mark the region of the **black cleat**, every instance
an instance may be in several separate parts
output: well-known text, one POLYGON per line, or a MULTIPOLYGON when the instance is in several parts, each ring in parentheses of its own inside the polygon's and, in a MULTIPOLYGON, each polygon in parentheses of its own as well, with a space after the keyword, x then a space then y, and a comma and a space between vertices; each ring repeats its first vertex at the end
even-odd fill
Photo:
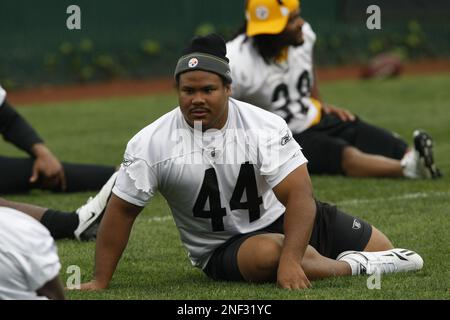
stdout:
POLYGON ((442 175, 440 171, 436 166, 434 162, 433 151, 433 141, 431 137, 425 132, 421 130, 415 130, 413 135, 414 139, 415 150, 419 153, 420 158, 423 160, 424 164, 430 175, 432 179, 440 178, 442 175))

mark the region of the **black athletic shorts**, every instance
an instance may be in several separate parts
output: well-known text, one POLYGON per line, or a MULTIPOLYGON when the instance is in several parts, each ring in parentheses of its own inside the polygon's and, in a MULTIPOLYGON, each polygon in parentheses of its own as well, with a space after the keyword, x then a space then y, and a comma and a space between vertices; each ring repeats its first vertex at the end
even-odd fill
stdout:
POLYGON ((344 174, 342 167, 342 152, 345 147, 349 146, 353 146, 365 153, 380 155, 390 158, 399 160, 402 159, 408 148, 407 143, 400 139, 390 132, 386 130, 367 123, 358 118, 353 121, 342 121, 336 115, 323 113, 321 121, 316 125, 298 134, 294 134, 294 138, 300 144, 303 153, 308 160, 308 171, 312 174, 344 174))
MULTIPOLYGON (((316 216, 309 244, 315 248, 320 254, 326 257, 334 259, 343 251, 350 250, 363 251, 367 244, 372 234, 372 226, 368 223, 338 210, 336 206, 316 201, 316 216)), ((269 226, 263 229, 245 234, 241 234, 233 237, 215 250, 207 265, 203 270, 208 277, 216 280, 239 281, 244 281, 238 267, 237 258, 238 251, 243 242, 250 237, 260 234, 271 233, 279 233, 284 234, 283 227, 284 214, 269 226)))

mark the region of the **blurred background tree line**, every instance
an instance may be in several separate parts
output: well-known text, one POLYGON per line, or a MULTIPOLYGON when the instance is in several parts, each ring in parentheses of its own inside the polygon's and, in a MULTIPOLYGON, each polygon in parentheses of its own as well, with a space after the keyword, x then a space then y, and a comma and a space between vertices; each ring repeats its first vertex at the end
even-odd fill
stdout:
MULTIPOLYGON (((37 85, 61 83, 85 83, 118 79, 134 79, 170 76, 183 47, 192 36, 218 32, 229 40, 244 22, 244 0, 167 0, 163 1, 147 0, 94 0, 42 0, 33 2, 26 0, 0 1, 0 83, 8 89, 37 85), (67 6, 77 4, 81 10, 81 30, 67 30, 66 21, 69 16, 66 12, 67 6)), ((317 35, 315 58, 318 65, 340 65, 365 63, 377 54, 388 52, 400 56, 403 60, 450 58, 450 0, 302 0, 302 16, 310 22, 317 35), (367 7, 374 4, 381 8, 381 30, 367 30, 367 7)))

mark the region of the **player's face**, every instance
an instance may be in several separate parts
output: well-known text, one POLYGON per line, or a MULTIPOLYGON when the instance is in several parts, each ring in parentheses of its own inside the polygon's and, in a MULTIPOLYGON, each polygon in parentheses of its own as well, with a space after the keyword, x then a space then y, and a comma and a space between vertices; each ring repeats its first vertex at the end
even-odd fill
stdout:
POLYGON ((211 128, 220 129, 226 124, 228 114, 228 102, 231 92, 230 85, 224 85, 221 78, 217 75, 213 73, 199 70, 186 72, 180 75, 178 86, 178 95, 181 111, 188 124, 194 127, 194 122, 198 121, 201 122, 203 131, 211 128))
POLYGON ((286 46, 287 45, 298 46, 303 44, 304 40, 303 38, 302 27, 304 23, 303 19, 300 15, 300 9, 291 12, 289 18, 287 25, 283 31, 280 35, 280 37, 286 46))

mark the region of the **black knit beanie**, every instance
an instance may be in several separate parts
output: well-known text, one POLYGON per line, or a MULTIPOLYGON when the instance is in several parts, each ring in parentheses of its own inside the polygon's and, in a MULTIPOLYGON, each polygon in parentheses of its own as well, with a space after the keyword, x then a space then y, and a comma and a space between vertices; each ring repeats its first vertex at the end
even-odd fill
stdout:
POLYGON ((182 73, 197 70, 201 70, 215 73, 225 78, 231 83, 230 69, 228 64, 229 60, 226 56, 226 47, 225 42, 222 37, 216 34, 210 34, 206 36, 200 36, 194 37, 186 48, 182 52, 182 57, 179 59, 174 73, 175 79, 182 73))

